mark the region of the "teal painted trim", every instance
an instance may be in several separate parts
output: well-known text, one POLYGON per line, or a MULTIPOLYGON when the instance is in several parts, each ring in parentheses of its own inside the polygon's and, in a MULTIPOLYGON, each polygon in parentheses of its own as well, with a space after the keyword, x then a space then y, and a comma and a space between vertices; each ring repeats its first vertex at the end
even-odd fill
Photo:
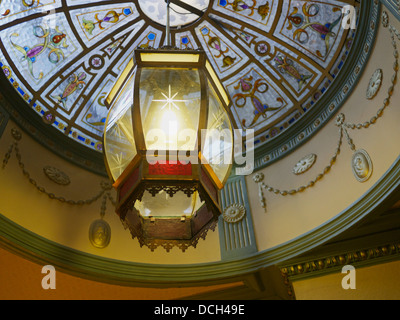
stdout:
POLYGON ((255 158, 254 169, 259 170, 268 166, 286 156, 308 141, 334 117, 344 104, 354 90, 364 71, 372 52, 376 37, 380 24, 380 17, 381 5, 379 1, 362 1, 360 9, 359 21, 356 32, 355 41, 344 65, 343 68, 332 85, 312 109, 302 116, 301 121, 293 125, 284 132, 267 143, 256 148, 255 153, 255 158), (302 133, 302 139, 298 138, 302 133))
POLYGON ((400 21, 400 6, 396 4, 396 1, 392 0, 380 0, 380 1, 393 15, 397 19, 400 21))
POLYGON ((1 138, 4 131, 8 123, 9 119, 9 115, 7 111, 3 108, 0 105, 0 138, 1 138))
POLYGON ((130 286, 158 287, 203 285, 236 279, 240 276, 254 272, 272 265, 282 265, 284 262, 306 253, 327 242, 353 226, 372 212, 384 212, 398 200, 400 195, 400 156, 375 185, 368 190, 363 196, 335 217, 318 227, 296 238, 275 247, 245 257, 241 257, 231 260, 189 265, 158 265, 120 261, 97 256, 74 250, 48 240, 29 231, 0 215, 0 244, 28 259, 52 265, 65 271, 84 278, 105 282, 130 286))
POLYGON ((239 204, 244 206, 246 213, 241 221, 234 223, 229 223, 224 220, 222 214, 219 218, 218 226, 220 239, 221 254, 222 260, 232 259, 251 255, 257 252, 257 248, 252 218, 249 203, 245 178, 244 176, 239 176, 237 177, 228 179, 227 183, 220 193, 221 199, 221 206, 223 210, 233 204, 239 204))

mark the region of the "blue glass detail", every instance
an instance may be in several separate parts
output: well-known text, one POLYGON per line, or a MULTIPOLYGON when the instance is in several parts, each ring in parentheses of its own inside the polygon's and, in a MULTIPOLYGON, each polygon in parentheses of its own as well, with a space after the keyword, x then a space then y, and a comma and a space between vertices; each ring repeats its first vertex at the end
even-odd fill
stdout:
POLYGON ((123 11, 124 15, 126 15, 127 16, 132 14, 132 12, 130 8, 125 8, 123 11))

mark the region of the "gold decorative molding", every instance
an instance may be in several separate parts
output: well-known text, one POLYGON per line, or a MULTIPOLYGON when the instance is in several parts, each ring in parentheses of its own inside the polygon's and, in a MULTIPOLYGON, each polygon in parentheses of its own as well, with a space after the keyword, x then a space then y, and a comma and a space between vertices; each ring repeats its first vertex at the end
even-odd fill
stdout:
POLYGON ((292 282, 289 278, 288 273, 284 272, 281 268, 281 275, 283 279, 284 285, 286 286, 288 295, 292 300, 296 300, 295 292, 293 287, 292 282))
POLYGON ((302 278, 314 276, 328 273, 329 271, 334 272, 346 265, 350 265, 357 266, 365 264, 379 263, 380 260, 386 260, 389 258, 400 258, 400 242, 396 242, 380 246, 376 246, 365 249, 357 250, 341 254, 331 255, 324 257, 283 266, 280 266, 281 272, 286 275, 289 279, 302 278))

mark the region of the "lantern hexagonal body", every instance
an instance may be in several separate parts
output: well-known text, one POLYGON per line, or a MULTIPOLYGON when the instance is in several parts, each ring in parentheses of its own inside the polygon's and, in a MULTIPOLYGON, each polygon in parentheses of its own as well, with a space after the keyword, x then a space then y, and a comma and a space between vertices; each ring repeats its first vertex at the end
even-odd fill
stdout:
POLYGON ((214 229, 221 211, 219 200, 219 191, 223 186, 231 170, 233 149, 233 137, 231 121, 228 114, 229 98, 203 51, 163 48, 158 50, 152 49, 136 49, 135 55, 108 96, 106 103, 109 111, 104 134, 104 155, 107 169, 117 191, 117 204, 116 211, 125 227, 129 229, 133 238, 137 237, 141 246, 145 245, 153 250, 158 246, 162 246, 168 251, 175 245, 184 251, 190 246, 195 246, 200 238, 204 238, 209 228, 214 229))

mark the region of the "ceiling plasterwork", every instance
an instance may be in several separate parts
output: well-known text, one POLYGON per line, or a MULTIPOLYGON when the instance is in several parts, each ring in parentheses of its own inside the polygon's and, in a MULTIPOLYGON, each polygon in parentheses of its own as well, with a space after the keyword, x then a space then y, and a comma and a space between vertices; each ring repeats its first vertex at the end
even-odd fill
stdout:
MULTIPOLYGON (((307 189, 313 187, 327 175, 330 173, 337 160, 341 152, 342 145, 345 138, 353 154, 351 161, 351 167, 353 174, 357 181, 363 183, 369 180, 373 173, 373 162, 368 152, 362 148, 357 149, 349 130, 355 130, 368 129, 373 126, 383 117, 385 109, 391 106, 394 89, 397 83, 399 67, 399 56, 397 42, 400 38, 400 32, 393 26, 389 24, 388 15, 385 10, 382 14, 382 24, 383 28, 387 28, 392 40, 394 64, 393 65, 393 71, 387 93, 380 108, 377 110, 376 114, 366 121, 361 121, 358 123, 347 122, 345 114, 341 113, 337 115, 335 124, 339 129, 339 136, 337 146, 333 156, 330 160, 328 165, 307 184, 299 187, 288 190, 281 190, 272 186, 267 185, 264 181, 264 174, 260 172, 253 175, 253 181, 258 184, 260 206, 266 210, 267 206, 265 197, 264 190, 284 196, 289 196, 304 192, 307 189)), ((381 80, 383 77, 383 73, 382 69, 377 69, 374 73, 368 84, 366 99, 372 100, 381 86, 381 80)), ((299 161, 295 168, 305 168, 310 169, 313 162, 310 160, 316 155, 311 155, 299 161), (306 166, 308 161, 311 166, 306 166)))

